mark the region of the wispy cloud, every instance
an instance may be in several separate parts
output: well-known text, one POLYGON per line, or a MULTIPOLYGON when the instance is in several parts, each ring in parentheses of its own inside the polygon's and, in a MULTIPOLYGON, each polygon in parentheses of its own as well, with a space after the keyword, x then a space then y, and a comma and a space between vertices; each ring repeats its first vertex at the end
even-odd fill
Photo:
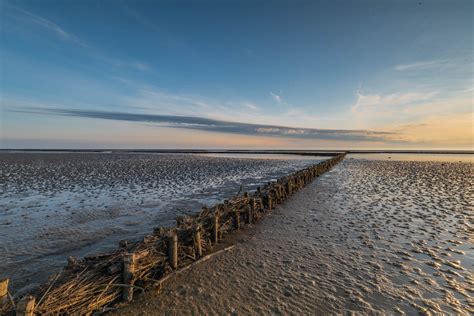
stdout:
POLYGON ((357 102, 353 106, 351 111, 356 112, 369 108, 384 108, 388 106, 392 106, 412 104, 431 99, 438 94, 438 91, 429 91, 425 92, 418 92, 396 93, 384 95, 378 94, 367 94, 357 93, 357 102))
POLYGON ((165 23, 164 27, 160 25, 160 21, 154 20, 147 17, 135 8, 134 7, 131 2, 118 2, 113 4, 122 9, 126 15, 133 19, 136 22, 140 24, 145 28, 147 32, 152 32, 156 34, 160 39, 162 43, 169 47, 177 47, 189 49, 183 41, 181 41, 169 31, 165 23))
POLYGON ((40 108, 26 108, 11 111, 16 112, 35 114, 54 115, 95 119, 135 122, 159 124, 159 126, 208 131, 220 133, 228 133, 246 135, 309 139, 337 140, 354 141, 381 141, 394 133, 376 131, 360 130, 338 130, 290 127, 259 124, 255 124, 225 121, 194 116, 160 115, 152 114, 138 114, 122 112, 112 112, 88 110, 70 109, 40 108))
POLYGON ((166 91, 158 90, 153 87, 136 85, 133 81, 131 84, 137 91, 132 95, 125 96, 123 99, 123 103, 133 110, 137 110, 154 113, 158 112, 169 115, 192 115, 196 113, 210 113, 221 110, 221 108, 216 108, 221 105, 216 104, 212 101, 205 98, 192 95, 178 94, 174 94, 166 91))
POLYGON ((114 58, 106 56, 98 51, 97 50, 94 52, 92 52, 92 54, 95 58, 100 60, 117 67, 125 67, 143 72, 146 72, 151 71, 151 66, 147 64, 142 62, 132 61, 127 61, 114 58))
POLYGON ((144 63, 140 62, 132 62, 130 65, 138 70, 143 71, 148 71, 150 68, 150 66, 144 63))
POLYGON ((125 67, 143 72, 151 70, 151 66, 146 63, 139 61, 128 61, 108 56, 92 45, 89 44, 85 41, 63 27, 53 21, 14 5, 9 4, 5 6, 12 10, 12 14, 15 18, 29 22, 39 26, 55 35, 60 39, 66 42, 72 43, 81 47, 86 54, 93 58, 116 67, 125 67))
POLYGON ((128 85, 135 90, 135 93, 124 96, 117 103, 129 108, 133 113, 140 112, 153 114, 157 113, 169 115, 198 116, 227 121, 238 121, 257 124, 263 122, 266 124, 288 126, 297 125, 302 127, 309 128, 316 126, 323 128, 331 128, 331 122, 337 120, 344 127, 344 118, 339 117, 331 117, 320 115, 316 115, 296 106, 287 106, 269 111, 265 111, 265 106, 250 100, 237 100, 217 99, 200 95, 176 93, 171 91, 159 89, 153 86, 147 85, 143 83, 126 80, 122 78, 115 78, 119 81, 128 85))
POLYGON ((57 24, 52 21, 40 16, 26 10, 22 8, 8 4, 7 8, 8 7, 20 14, 21 14, 23 18, 27 18, 31 22, 44 28, 45 29, 54 33, 63 40, 72 42, 80 46, 86 47, 88 46, 75 35, 67 31, 63 28, 57 24))
POLYGON ((397 65, 393 68, 398 71, 404 71, 421 70, 437 68, 443 67, 452 64, 452 61, 448 59, 437 59, 439 60, 422 61, 397 65))
POLYGON ((249 102, 246 102, 242 103, 242 106, 248 109, 253 111, 257 111, 258 109, 258 107, 254 104, 249 102))
POLYGON ((394 133, 385 137, 385 143, 393 143, 416 144, 426 146, 444 146, 461 148, 472 144, 472 100, 459 96, 452 97, 444 95, 437 91, 412 91, 412 92, 385 94, 370 94, 358 93, 356 103, 352 106, 351 111, 356 126, 363 126, 370 129, 389 131, 394 133))
POLYGON ((283 98, 281 96, 270 91, 270 95, 277 103, 282 104, 283 102, 283 98))
POLYGON ((410 92, 399 92, 387 94, 374 93, 370 94, 358 92, 356 102, 351 106, 350 110, 355 126, 362 126, 370 128, 381 128, 385 130, 386 125, 394 122, 409 121, 415 119, 416 115, 414 110, 427 103, 433 103, 439 91, 412 91, 410 92))

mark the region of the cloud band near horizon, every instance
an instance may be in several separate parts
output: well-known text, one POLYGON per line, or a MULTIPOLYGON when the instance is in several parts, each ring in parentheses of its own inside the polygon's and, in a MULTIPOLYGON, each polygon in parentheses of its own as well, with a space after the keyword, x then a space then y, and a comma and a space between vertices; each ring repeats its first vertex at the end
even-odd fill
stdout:
POLYGON ((155 123, 162 127, 179 128, 221 133, 227 133, 256 136, 285 137, 285 138, 306 139, 340 140, 351 141, 384 141, 389 136, 395 133, 389 132, 362 130, 324 129, 291 127, 274 125, 233 122, 207 118, 194 116, 160 115, 158 114, 138 114, 123 112, 115 112, 73 109, 41 108, 28 108, 21 110, 11 110, 14 112, 48 115, 53 115, 84 118, 147 123, 155 123))

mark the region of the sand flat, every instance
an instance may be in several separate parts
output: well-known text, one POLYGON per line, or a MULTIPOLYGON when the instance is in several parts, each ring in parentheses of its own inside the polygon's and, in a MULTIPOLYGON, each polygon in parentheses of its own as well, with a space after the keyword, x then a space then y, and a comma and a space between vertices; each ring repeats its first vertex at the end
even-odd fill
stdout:
POLYGON ((120 239, 136 240, 151 232, 155 226, 172 226, 177 216, 197 211, 204 205, 211 205, 237 194, 242 183, 244 190, 251 190, 268 181, 328 158, 314 157, 283 157, 279 159, 223 158, 181 154, 78 153, 0 153, 0 251, 3 255, 0 265, 0 277, 11 277, 11 290, 19 294, 46 280, 49 275, 60 270, 66 262, 68 256, 80 256, 116 248, 120 239))
POLYGON ((473 165, 469 163, 390 161, 347 159, 331 171, 297 193, 262 221, 234 235, 229 242, 238 245, 230 252, 217 255, 210 260, 166 282, 160 293, 148 293, 138 296, 135 303, 116 312, 121 315, 190 315, 194 314, 269 315, 305 315, 341 313, 345 311, 355 311, 367 314, 429 314, 446 313, 466 315, 474 312, 472 294, 474 253, 473 244, 473 165))

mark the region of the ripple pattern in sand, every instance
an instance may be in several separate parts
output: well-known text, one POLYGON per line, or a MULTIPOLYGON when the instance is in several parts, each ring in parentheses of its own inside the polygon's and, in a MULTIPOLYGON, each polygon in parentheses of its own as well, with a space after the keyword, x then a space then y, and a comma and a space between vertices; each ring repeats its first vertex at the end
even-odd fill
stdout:
POLYGON ((91 153, 0 153, 0 250, 2 257, 0 264, 0 277, 10 276, 12 288, 26 290, 37 282, 42 282, 54 271, 59 271, 69 255, 80 256, 116 247, 120 239, 137 239, 151 231, 153 227, 173 224, 177 215, 198 210, 201 206, 215 203, 236 194, 241 184, 247 190, 272 179, 317 162, 321 158, 296 159, 235 159, 176 154, 137 154, 115 153, 111 154, 91 153))
POLYGON ((427 315, 450 314, 468 315, 474 313, 473 288, 473 266, 474 260, 473 237, 473 165, 469 163, 371 161, 348 159, 297 194, 260 223, 233 237, 237 247, 232 252, 219 255, 192 270, 168 282, 159 295, 151 293, 138 298, 136 303, 118 312, 125 315, 142 314, 190 315, 195 314, 294 315, 339 314, 345 312, 367 314, 422 314, 427 315))

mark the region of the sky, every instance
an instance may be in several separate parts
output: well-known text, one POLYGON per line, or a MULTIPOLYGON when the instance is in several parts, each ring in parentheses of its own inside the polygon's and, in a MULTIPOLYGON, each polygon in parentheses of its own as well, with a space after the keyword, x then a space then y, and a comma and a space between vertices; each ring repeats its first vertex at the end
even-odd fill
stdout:
POLYGON ((474 1, 446 1, 368 1, 90 1, 22 1, 0 0, 0 148, 175 148, 382 149, 473 149, 474 63, 474 1))

